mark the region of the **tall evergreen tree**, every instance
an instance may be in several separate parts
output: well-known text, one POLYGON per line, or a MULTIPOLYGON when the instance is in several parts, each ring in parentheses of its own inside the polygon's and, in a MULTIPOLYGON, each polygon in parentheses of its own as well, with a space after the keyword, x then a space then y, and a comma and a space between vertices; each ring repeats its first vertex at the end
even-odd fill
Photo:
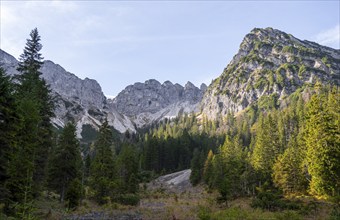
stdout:
POLYGON ((117 175, 116 175, 114 155, 112 149, 112 132, 108 124, 106 119, 100 128, 98 138, 95 144, 94 154, 95 154, 93 161, 91 162, 90 175, 89 183, 94 192, 94 197, 97 202, 101 204, 105 203, 108 197, 113 197, 116 189, 117 189, 117 175))
POLYGON ((213 150, 209 150, 207 157, 204 164, 203 171, 203 179, 206 184, 210 187, 212 186, 213 176, 213 165, 214 155, 212 151, 213 150))
POLYGON ((277 127, 277 124, 273 115, 269 114, 265 117, 260 113, 258 124, 256 130, 256 140, 252 157, 252 163, 254 167, 262 176, 263 180, 271 180, 272 167, 274 163, 276 158, 280 152, 281 149, 277 127))
POLYGON ((64 202, 65 194, 70 191, 69 189, 70 185, 76 178, 80 179, 81 177, 82 160, 81 158, 79 142, 76 136, 76 126, 72 123, 68 123, 64 128, 59 138, 57 146, 51 157, 48 168, 48 186, 59 193, 61 202, 64 202))
POLYGON ((226 201, 233 197, 237 196, 241 194, 241 182, 240 178, 244 168, 244 159, 243 154, 242 147, 239 142, 239 137, 235 136, 233 140, 228 136, 227 136, 224 143, 221 148, 216 161, 217 165, 214 172, 215 178, 215 185, 220 193, 222 200, 226 201))
MULTIPOLYGON (((37 130, 35 134, 27 134, 36 137, 32 139, 33 143, 26 143, 34 146, 33 152, 34 156, 33 161, 34 169, 33 176, 34 186, 39 190, 44 180, 46 163, 50 146, 52 146, 52 125, 49 119, 54 115, 53 111, 54 105, 50 94, 50 90, 44 79, 40 78, 42 73, 39 71, 43 62, 43 58, 40 51, 42 49, 41 38, 38 32, 37 27, 30 32, 30 39, 28 39, 22 55, 20 57, 18 71, 22 74, 17 76, 18 81, 19 81, 16 95, 20 106, 23 111, 27 111, 27 106, 30 102, 32 107, 36 108, 37 114, 36 122, 37 130)), ((29 113, 24 116, 30 117, 29 113)))
POLYGON ((303 164, 303 153, 299 147, 297 142, 296 137, 291 137, 291 138, 288 144, 288 147, 283 154, 279 156, 273 166, 273 172, 272 176, 274 184, 279 188, 286 194, 293 193, 304 193, 306 189, 307 183, 304 175, 302 166, 303 164))
POLYGON ((17 146, 16 136, 20 126, 20 119, 14 95, 14 85, 11 81, 10 77, 6 75, 4 69, 0 67, 0 147, 0 203, 8 203, 9 193, 8 189, 6 189, 5 184, 9 176, 8 169, 8 165, 10 161, 10 156, 13 151, 17 146))
POLYGON ((117 159, 117 170, 120 180, 122 184, 120 188, 121 192, 136 193, 138 188, 138 182, 136 178, 138 174, 138 161, 137 154, 133 147, 128 145, 124 145, 117 159))
POLYGON ((201 155, 198 149, 196 147, 194 150, 193 157, 191 161, 191 171, 192 171, 190 176, 190 180, 193 185, 197 185, 201 180, 202 174, 203 173, 202 170, 201 155))
POLYGON ((313 95, 308 105, 307 119, 306 124, 306 132, 305 141, 307 150, 306 158, 308 166, 308 171, 311 176, 310 187, 310 191, 314 194, 324 196, 335 196, 340 194, 340 146, 340 130, 339 121, 340 115, 339 94, 337 90, 333 89, 328 96, 322 91, 318 94, 313 95))

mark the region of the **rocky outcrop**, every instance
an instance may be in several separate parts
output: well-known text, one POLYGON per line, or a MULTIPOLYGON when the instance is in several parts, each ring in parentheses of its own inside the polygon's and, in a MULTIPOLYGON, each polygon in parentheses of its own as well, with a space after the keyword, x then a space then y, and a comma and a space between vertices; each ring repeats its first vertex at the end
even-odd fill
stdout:
MULTIPOLYGON (((86 78, 83 80, 71 73, 66 71, 63 67, 48 60, 45 60, 41 68, 42 76, 50 86, 55 102, 55 113, 56 117, 51 120, 56 127, 62 127, 69 121, 76 121, 78 137, 81 138, 84 125, 89 125, 97 130, 106 117, 110 125, 120 132, 123 133, 127 131, 135 132, 137 127, 142 127, 151 123, 167 118, 175 117, 182 113, 197 112, 206 87, 206 85, 201 85, 201 89, 195 87, 192 83, 188 82, 184 87, 178 84, 174 84, 169 81, 167 81, 162 84, 153 79, 149 80, 144 83, 137 83, 126 87, 114 100, 106 99, 99 84, 94 80, 86 78)), ((0 65, 6 70, 7 74, 11 75, 20 74, 17 70, 18 61, 12 56, 4 51, 0 50, 0 65)))
POLYGON ((130 117, 135 123, 137 127, 142 127, 153 122, 161 120, 165 118, 172 118, 184 113, 199 112, 199 104, 201 101, 206 88, 206 84, 202 84, 200 89, 198 88, 189 81, 184 87, 178 84, 174 84, 169 81, 167 81, 162 84, 156 80, 152 79, 146 81, 143 83, 137 83, 128 86, 116 96, 112 103, 113 108, 117 109, 117 111, 130 117))
MULTIPOLYGON (((45 60, 41 68, 42 76, 50 86, 53 97, 55 101, 55 118, 52 119, 53 124, 57 127, 63 127, 67 122, 72 120, 76 123, 78 136, 80 139, 82 136, 82 127, 87 124, 96 129, 98 129, 105 118, 108 118, 109 124, 120 132, 124 132, 128 130, 135 132, 135 127, 133 122, 127 117, 110 108, 98 82, 92 79, 85 78, 84 81, 71 73, 66 71, 63 67, 48 60, 45 60)), ((20 74, 17 70, 18 61, 12 56, 4 51, 0 50, 0 65, 5 69, 7 74, 11 75, 20 74)))
POLYGON ((262 29, 256 28, 246 35, 240 46, 239 50, 230 63, 223 72, 208 88, 203 98, 202 103, 203 114, 212 120, 225 115, 229 112, 237 112, 244 109, 252 103, 256 102, 262 97, 269 96, 280 101, 284 99, 299 88, 313 85, 317 80, 324 84, 340 85, 340 51, 308 41, 303 41, 281 31, 270 28, 262 29))
MULTIPOLYGON (((184 87, 178 84, 174 84, 169 81, 167 81, 162 84, 154 79, 145 81, 145 83, 137 83, 128 86, 115 97, 113 104, 116 108, 119 113, 125 114, 131 117, 147 112, 153 114, 165 108, 170 105, 180 102, 188 102, 191 104, 196 104, 200 102, 203 96, 204 91, 198 88, 189 81, 184 87)), ((204 84, 202 87, 204 88, 204 84)))

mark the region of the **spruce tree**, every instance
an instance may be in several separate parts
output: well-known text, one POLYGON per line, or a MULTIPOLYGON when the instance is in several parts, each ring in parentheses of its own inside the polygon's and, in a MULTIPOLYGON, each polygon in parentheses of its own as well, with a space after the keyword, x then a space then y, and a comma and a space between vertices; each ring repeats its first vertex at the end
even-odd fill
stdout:
POLYGON ((283 154, 279 156, 273 166, 273 172, 272 176, 274 184, 279 188, 286 194, 295 193, 301 193, 305 192, 306 188, 307 182, 304 175, 302 167, 303 163, 303 153, 299 147, 297 142, 296 137, 291 137, 291 138, 288 144, 288 147, 283 154))
POLYGON ((272 167, 278 154, 280 153, 281 149, 277 127, 277 123, 273 115, 270 113, 265 117, 260 113, 258 124, 256 130, 256 136, 254 149, 252 157, 252 164, 257 172, 258 171, 261 176, 262 180, 266 181, 271 180, 272 167))
POLYGON ((340 167, 339 163, 340 159, 340 131, 339 120, 340 116, 339 99, 339 94, 337 90, 333 89, 328 96, 322 91, 317 94, 313 95, 308 105, 305 141, 307 149, 306 158, 308 167, 308 171, 311 176, 310 187, 311 193, 321 196, 338 196, 340 193, 340 167))
MULTIPOLYGON (((81 175, 82 162, 79 143, 76 136, 76 126, 72 123, 68 123, 64 128, 59 138, 57 146, 51 157, 48 168, 48 186, 53 190, 59 193, 60 197, 60 202, 64 202, 66 192, 77 194, 76 192, 70 192, 70 184, 76 179, 80 179, 81 175)), ((78 190, 82 191, 81 190, 78 186, 78 190)), ((75 187, 71 188, 75 190, 75 187)))
POLYGON ((106 202, 108 198, 113 197, 116 189, 117 189, 117 177, 115 169, 115 164, 114 155, 112 149, 112 132, 108 124, 106 119, 100 128, 98 138, 94 145, 95 146, 94 153, 94 158, 91 164, 89 182, 89 184, 92 189, 94 193, 94 198, 98 203, 102 204, 106 202))
POLYGON ((207 157, 204 164, 203 171, 203 179, 206 184, 210 187, 212 186, 213 176, 213 165, 214 155, 212 151, 213 150, 209 150, 207 157))
POLYGON ((202 174, 202 165, 200 159, 200 153, 198 149, 196 147, 194 150, 193 157, 191 161, 191 170, 190 181, 194 186, 198 184, 201 180, 202 174))
POLYGON ((6 182, 10 176, 8 172, 8 166, 10 162, 10 157, 13 151, 17 146, 17 142, 16 138, 18 131, 20 127, 20 117, 17 108, 17 103, 14 96, 14 85, 11 80, 9 76, 7 76, 3 68, 0 67, 0 147, 0 203, 8 204, 9 192, 5 185, 6 182))
POLYGON ((124 145, 117 159, 117 167, 116 169, 118 173, 120 179, 120 183, 122 183, 122 186, 120 186, 120 192, 135 193, 137 192, 138 186, 138 182, 136 178, 138 173, 138 160, 137 155, 135 151, 132 147, 128 145, 124 145))
MULTIPOLYGON (((52 144, 52 125, 49 119, 54 116, 53 110, 54 106, 50 92, 50 90, 44 79, 40 78, 42 73, 39 71, 43 62, 43 58, 40 51, 42 49, 41 38, 36 27, 30 32, 30 39, 28 39, 22 55, 20 57, 18 71, 22 74, 17 76, 18 84, 16 94, 18 101, 22 111, 27 111, 27 105, 30 105, 36 109, 37 115, 35 123, 37 127, 36 133, 26 134, 34 137, 32 139, 32 143, 26 143, 35 147, 32 152, 34 157, 32 162, 34 166, 33 178, 35 189, 37 192, 42 185, 45 177, 45 170, 49 149, 52 144)), ((29 113, 23 115, 29 117, 31 117, 29 113)))

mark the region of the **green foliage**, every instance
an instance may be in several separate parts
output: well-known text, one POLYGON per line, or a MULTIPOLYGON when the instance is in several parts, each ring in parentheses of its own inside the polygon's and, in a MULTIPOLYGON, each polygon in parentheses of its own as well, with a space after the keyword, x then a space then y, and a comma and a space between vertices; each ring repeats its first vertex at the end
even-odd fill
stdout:
POLYGON ((273 109, 277 109, 278 107, 278 94, 275 93, 267 96, 262 96, 258 101, 258 108, 261 109, 266 109, 268 110, 273 109))
POLYGON ((301 193, 305 192, 307 183, 302 169, 303 163, 303 159, 302 150, 298 147, 296 139, 293 136, 288 144, 288 147, 283 154, 280 155, 273 166, 273 172, 272 176, 274 184, 282 190, 285 194, 294 193, 301 193))
POLYGON ((119 203, 126 205, 130 205, 135 206, 139 204, 140 200, 140 199, 139 195, 135 194, 122 194, 117 197, 119 198, 116 198, 119 203))
MULTIPOLYGON (((68 123, 64 128, 59 138, 57 146, 52 155, 49 163, 48 170, 48 184, 49 188, 58 192, 60 196, 60 201, 63 202, 66 194, 69 190, 69 187, 73 187, 75 186, 70 184, 76 184, 76 179, 80 178, 81 174, 82 162, 79 146, 79 142, 76 136, 76 128, 74 124, 68 123)), ((74 204, 74 201, 71 201, 72 205, 74 204)), ((73 193, 75 192, 69 191, 73 193)))
POLYGON ((198 212, 197 217, 201 220, 210 220, 211 218, 211 214, 212 212, 209 207, 205 206, 199 206, 198 208, 198 212))
POLYGON ((112 133, 107 121, 105 121, 100 128, 99 133, 98 139, 95 143, 95 155, 91 164, 89 182, 89 184, 92 189, 94 193, 94 198, 98 203, 102 204, 106 202, 106 197, 112 197, 114 193, 117 188, 117 183, 116 179, 117 177, 115 167, 114 154, 112 151, 112 133))
POLYGON ((257 79, 254 85, 254 88, 262 90, 268 85, 268 82, 266 78, 265 77, 261 77, 257 79))
POLYGON ((206 184, 211 187, 212 187, 213 177, 214 179, 213 167, 213 163, 214 155, 212 151, 213 150, 210 150, 205 161, 203 171, 203 179, 206 184))
POLYGON ((193 154, 193 157, 191 161, 191 168, 192 172, 190 176, 190 181, 194 186, 198 184, 201 180, 201 179, 203 172, 203 168, 202 166, 203 164, 201 160, 202 160, 202 157, 198 149, 196 147, 193 154))
POLYGON ((277 128, 277 122, 275 119, 275 114, 267 114, 266 118, 263 114, 260 115, 256 132, 256 141, 252 157, 252 164, 257 171, 266 178, 268 178, 272 171, 272 167, 276 159, 277 155, 281 152, 281 148, 279 140, 279 136, 277 128))
POLYGON ((297 54, 298 53, 298 49, 293 46, 287 45, 288 46, 284 46, 282 49, 282 52, 285 53, 297 54))
POLYGON ((301 78, 303 75, 307 70, 307 69, 305 65, 301 65, 299 69, 298 76, 301 78))
POLYGON ((325 57, 321 57, 323 58, 321 59, 324 64, 329 68, 331 68, 331 64, 326 56, 325 57))
POLYGON ((275 74, 276 78, 276 82, 281 86, 282 89, 284 87, 285 79, 285 74, 286 70, 282 67, 280 67, 276 70, 275 74))
POLYGON ((220 154, 216 155, 216 159, 214 162, 214 168, 213 173, 215 174, 214 183, 213 185, 217 188, 220 194, 219 201, 227 201, 231 198, 238 196, 241 192, 241 185, 240 174, 243 173, 244 165, 244 158, 243 154, 242 147, 237 136, 232 140, 227 136, 223 145, 220 149, 220 154))
POLYGON ((295 211, 287 210, 285 210, 281 212, 273 212, 263 211, 260 209, 251 210, 247 210, 237 207, 233 207, 231 208, 225 209, 221 211, 209 214, 207 218, 205 219, 220 220, 228 219, 243 220, 261 220, 265 219, 280 220, 287 220, 285 219, 294 220, 301 220, 304 218, 295 211))
POLYGON ((266 189, 266 186, 261 187, 263 188, 258 188, 259 191, 257 195, 253 200, 251 204, 252 208, 259 208, 270 211, 276 211, 288 209, 291 210, 297 210, 301 209, 301 203, 297 202, 286 200, 283 198, 281 192, 275 191, 277 190, 266 189))
POLYGON ((117 165, 116 169, 119 176, 121 182, 124 183, 120 188, 120 193, 136 193, 138 190, 138 182, 137 178, 138 174, 138 159, 137 154, 135 150, 132 146, 126 145, 124 145, 117 159, 117 165))
POLYGON ((70 183, 66 191, 65 200, 67 201, 67 205, 68 209, 73 209, 77 207, 80 203, 81 198, 83 193, 83 187, 81 183, 78 178, 74 178, 70 183))
POLYGON ((340 218, 340 203, 339 201, 334 205, 333 205, 329 218, 329 220, 339 220, 340 218))
POLYGON ((339 94, 335 88, 329 92, 327 97, 322 91, 318 94, 313 95, 309 103, 308 108, 306 126, 306 133, 305 138, 307 150, 306 160, 308 165, 308 171, 311 176, 310 190, 313 194, 323 196, 335 196, 340 194, 340 164, 337 162, 340 161, 340 126, 339 119, 340 115, 339 94))
POLYGON ((22 125, 16 137, 18 142, 18 147, 14 148, 10 157, 9 168, 10 176, 8 182, 8 188, 13 196, 12 201, 21 203, 23 200, 24 189, 30 186, 30 198, 38 196, 45 179, 46 164, 50 148, 53 144, 52 139, 52 127, 50 119, 53 115, 54 104, 51 97, 49 88, 44 80, 40 78, 41 73, 39 71, 42 64, 42 58, 39 52, 42 47, 37 29, 33 29, 31 33, 23 53, 20 57, 18 71, 22 74, 16 76, 16 80, 17 84, 15 90, 15 97, 18 103, 18 112, 21 116, 22 125))
POLYGON ((9 196, 9 192, 5 185, 6 180, 9 178, 8 168, 8 164, 11 151, 14 148, 16 148, 17 142, 16 137, 20 124, 20 117, 17 112, 18 112, 17 107, 18 109, 17 103, 13 95, 14 89, 14 85, 9 77, 5 75, 5 71, 0 67, 0 147, 0 204, 7 202, 9 196))
POLYGON ((95 130, 92 126, 88 124, 84 124, 82 127, 82 129, 81 136, 83 137, 82 141, 87 143, 91 143, 92 141, 96 140, 96 139, 98 135, 98 131, 95 130))

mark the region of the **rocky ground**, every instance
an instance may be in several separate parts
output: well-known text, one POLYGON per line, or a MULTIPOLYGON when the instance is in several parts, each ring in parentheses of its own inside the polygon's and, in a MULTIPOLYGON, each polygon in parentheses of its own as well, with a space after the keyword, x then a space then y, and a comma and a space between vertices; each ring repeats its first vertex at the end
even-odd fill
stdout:
POLYGON ((172 173, 167 175, 161 176, 147 184, 147 189, 152 190, 162 189, 170 193, 181 193, 187 191, 192 191, 193 189, 192 184, 191 186, 190 179, 191 171, 192 170, 189 169, 181 171, 174 173, 172 173))

